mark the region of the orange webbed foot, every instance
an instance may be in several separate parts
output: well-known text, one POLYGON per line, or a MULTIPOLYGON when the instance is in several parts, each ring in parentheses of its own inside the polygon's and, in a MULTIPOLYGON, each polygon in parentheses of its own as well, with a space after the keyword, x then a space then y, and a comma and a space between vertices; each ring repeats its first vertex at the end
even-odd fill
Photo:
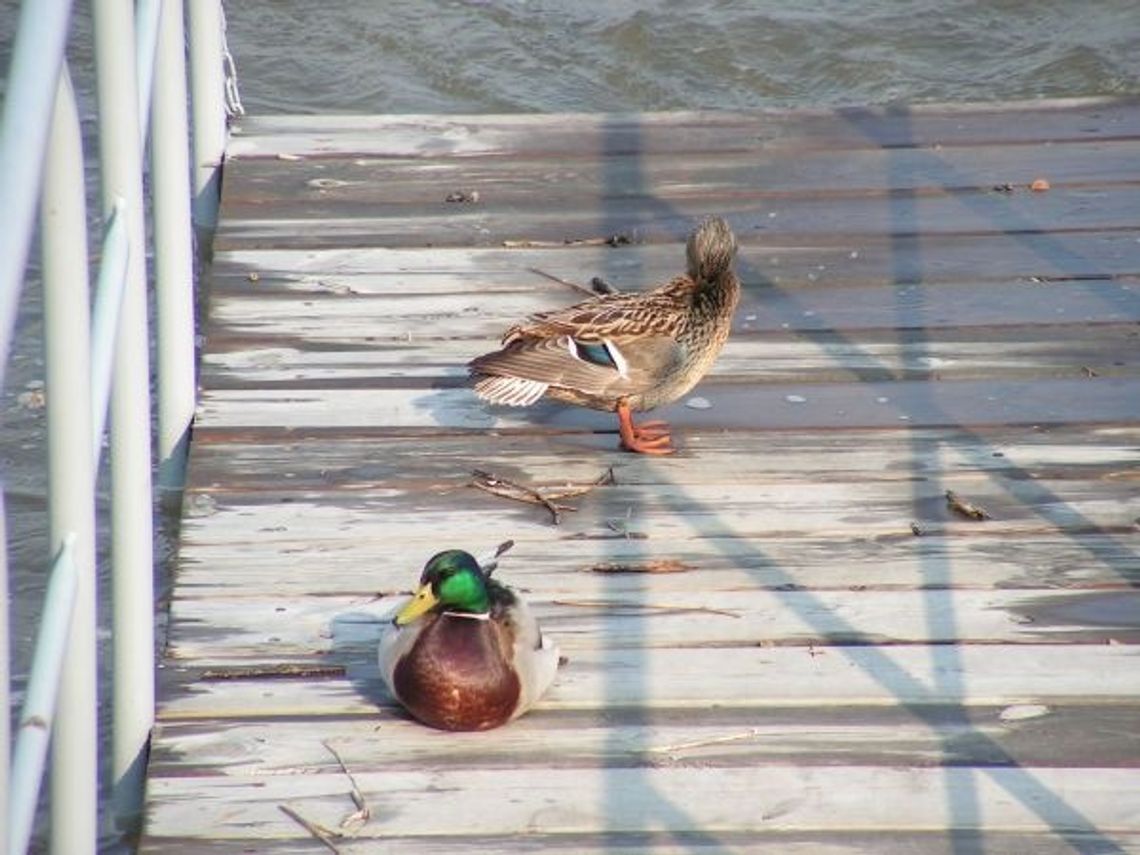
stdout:
POLYGON ((623 402, 619 404, 616 410, 619 420, 619 430, 622 448, 631 452, 656 455, 671 455, 675 450, 672 445, 670 431, 667 423, 663 421, 648 421, 639 426, 634 425, 628 405, 623 402))

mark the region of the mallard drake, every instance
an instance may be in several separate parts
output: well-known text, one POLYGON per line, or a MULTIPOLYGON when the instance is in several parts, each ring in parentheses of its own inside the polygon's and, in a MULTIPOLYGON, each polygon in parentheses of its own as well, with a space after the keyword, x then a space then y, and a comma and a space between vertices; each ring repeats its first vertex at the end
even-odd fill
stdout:
POLYGON ((379 650, 380 673, 391 694, 417 719, 428 726, 451 731, 486 730, 503 724, 527 711, 551 685, 559 663, 559 650, 542 632, 523 600, 509 588, 492 579, 471 554, 457 549, 435 554, 425 565, 416 594, 396 614, 391 627, 382 635, 379 650))
POLYGON ((727 339, 741 287, 732 267, 737 244, 729 225, 717 216, 703 220, 687 239, 687 272, 648 292, 607 294, 558 310, 536 314, 507 330, 499 350, 475 358, 468 365, 477 394, 491 403, 527 407, 546 395, 556 400, 617 413, 622 448, 651 455, 673 452, 668 426, 663 422, 633 423, 631 412, 649 410, 676 400, 690 390, 711 367, 727 339))

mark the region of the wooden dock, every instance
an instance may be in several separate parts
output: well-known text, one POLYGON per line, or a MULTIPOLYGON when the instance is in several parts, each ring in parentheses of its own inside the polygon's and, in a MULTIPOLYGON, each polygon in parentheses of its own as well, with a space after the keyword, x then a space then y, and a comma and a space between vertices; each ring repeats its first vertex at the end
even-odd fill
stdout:
POLYGON ((210 288, 202 382, 149 777, 143 853, 698 853, 1037 855, 1140 852, 1140 101, 1081 102, 789 112, 447 117, 276 117, 245 120, 231 142, 210 288), (683 236, 704 213, 723 214, 738 233, 744 294, 732 337, 712 375, 687 399, 663 411, 683 451, 663 460, 618 452, 614 417, 550 404, 527 411, 487 408, 466 386, 463 365, 524 314, 578 301, 594 276, 624 290, 647 287, 683 269, 683 236), (509 537, 517 543, 497 572, 525 593, 567 658, 547 699, 524 719, 481 735, 436 733, 406 719, 379 687, 374 652, 382 617, 415 582, 425 559, 444 546, 484 553, 509 537), (476 469, 541 490, 589 484, 611 468, 616 482, 566 500, 561 514, 472 488, 476 469), (972 520, 948 506, 947 490, 990 516, 972 520))

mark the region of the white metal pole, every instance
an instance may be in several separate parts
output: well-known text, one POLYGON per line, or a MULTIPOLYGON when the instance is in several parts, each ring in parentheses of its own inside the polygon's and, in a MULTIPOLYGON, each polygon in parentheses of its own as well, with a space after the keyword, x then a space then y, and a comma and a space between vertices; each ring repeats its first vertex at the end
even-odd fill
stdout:
MULTIPOLYGON (((8 550, 4 493, 4 484, 0 480, 0 825, 10 828, 12 819, 8 806, 10 798, 9 788, 10 740, 10 672, 9 659, 10 655, 8 589, 8 550)), ((0 853, 10 855, 5 843, 0 842, 0 853)))
POLYGON ((90 422, 89 329, 86 212, 81 134, 72 88, 65 68, 61 73, 47 157, 41 212, 48 448, 50 537, 53 556, 61 550, 68 533, 75 533, 74 558, 77 574, 73 621, 61 676, 52 755, 51 802, 51 850, 58 855, 81 855, 96 852, 98 821, 96 602, 94 488, 90 422))
POLYGON ((25 699, 22 706, 12 760, 12 791, 8 805, 7 844, 10 855, 21 855, 26 852, 32 835, 42 774, 49 743, 49 729, 54 721, 59 699, 61 676, 71 637, 79 581, 74 555, 75 534, 68 532, 60 552, 53 563, 44 599, 44 607, 36 639, 25 699))
POLYGON ((220 193, 220 173, 226 139, 225 86, 222 45, 223 27, 220 0, 189 0, 190 56, 193 120, 194 201, 193 217, 196 227, 212 230, 216 224, 220 193))
POLYGON ((190 187, 186 98, 187 87, 182 0, 165 0, 162 4, 154 88, 151 149, 154 213, 158 383, 158 485, 178 497, 183 486, 189 433, 195 405, 193 251, 189 193, 190 187))
POLYGON ((7 78, 0 124, 0 219, 0 387, 3 380, 19 297, 33 229, 43 166, 42 154, 48 136, 54 93, 44 93, 43 80, 56 78, 64 52, 72 0, 39 0, 22 5, 7 78))
POLYGON ((115 814, 124 826, 131 826, 141 811, 143 774, 154 705, 153 569, 148 329, 138 96, 134 51, 123 48, 136 46, 132 0, 93 0, 93 10, 104 215, 108 216, 121 197, 131 250, 127 262, 127 276, 118 329, 111 408, 113 679, 112 783, 115 814))

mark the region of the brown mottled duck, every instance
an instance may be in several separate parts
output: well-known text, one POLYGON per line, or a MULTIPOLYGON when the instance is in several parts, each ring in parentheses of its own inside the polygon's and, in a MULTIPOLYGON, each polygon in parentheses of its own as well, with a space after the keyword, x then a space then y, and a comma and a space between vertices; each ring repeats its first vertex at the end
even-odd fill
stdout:
POLYGON ((726 341, 741 288, 733 269, 737 243, 728 223, 717 216, 703 220, 687 239, 687 272, 647 292, 606 294, 562 309, 537 314, 507 330, 500 349, 473 359, 468 365, 477 394, 491 403, 527 407, 546 395, 559 401, 617 413, 622 448, 649 454, 668 454, 674 451, 667 424, 659 421, 634 425, 632 412, 650 410, 674 401, 690 390, 710 369, 726 341))

